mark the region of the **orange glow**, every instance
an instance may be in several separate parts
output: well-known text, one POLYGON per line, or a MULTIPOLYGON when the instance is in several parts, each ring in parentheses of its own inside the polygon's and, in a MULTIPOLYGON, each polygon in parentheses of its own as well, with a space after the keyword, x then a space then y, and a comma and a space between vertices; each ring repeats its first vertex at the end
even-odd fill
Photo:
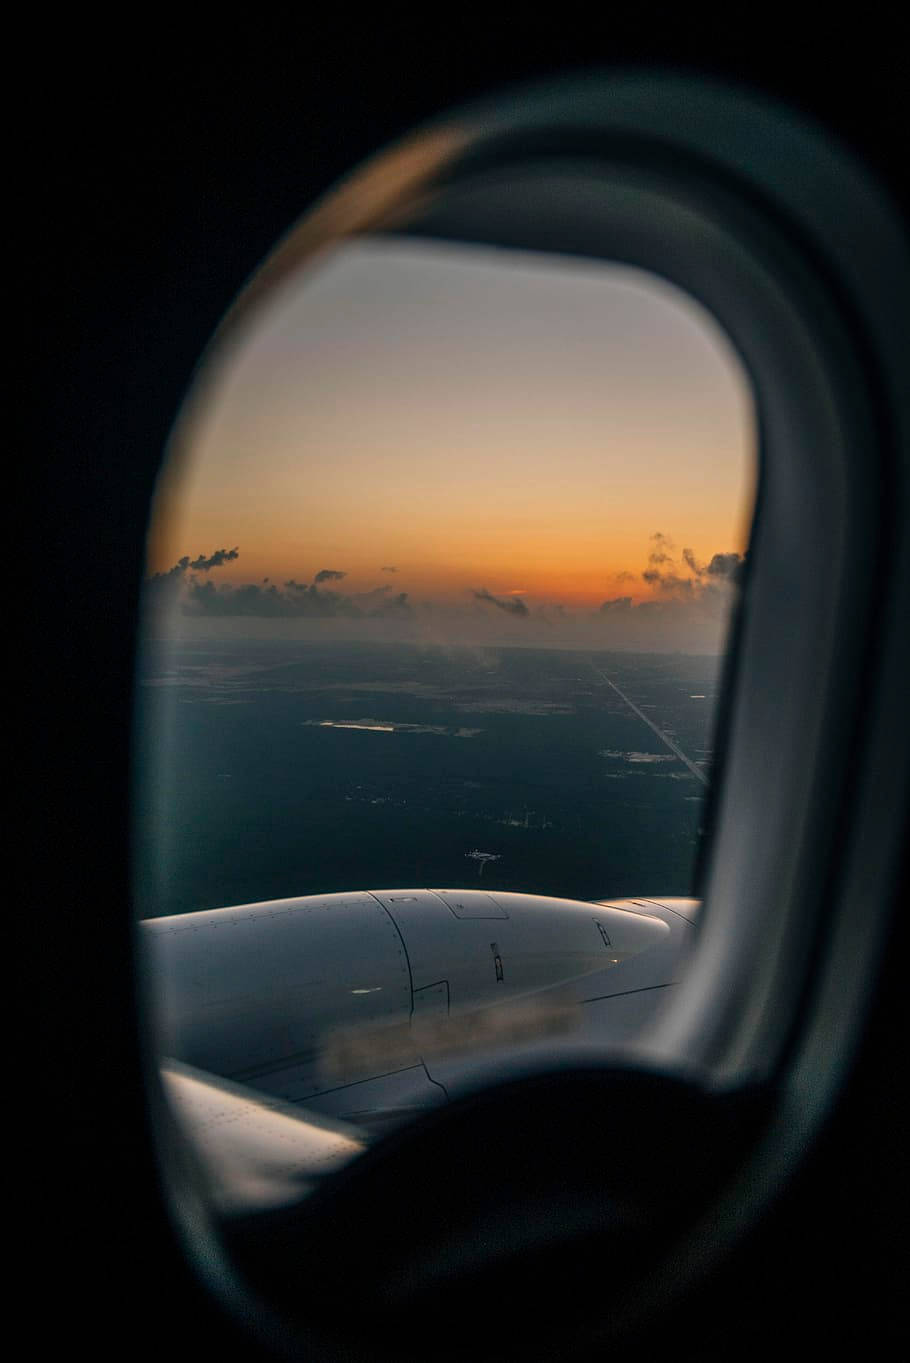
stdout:
POLYGON ((238 544, 241 556, 210 573, 215 585, 310 583, 321 569, 345 574, 326 587, 349 594, 408 592, 408 599, 471 605, 477 589, 521 603, 591 610, 608 598, 653 599, 656 587, 642 579, 657 531, 675 541, 671 559, 684 574, 683 549, 704 565, 716 554, 745 550, 756 476, 751 392, 731 348, 711 318, 672 287, 633 270, 558 259, 394 240, 356 243, 290 280, 269 307, 250 321, 206 377, 182 437, 186 458, 163 488, 149 540, 150 569, 164 573, 180 558, 238 544))

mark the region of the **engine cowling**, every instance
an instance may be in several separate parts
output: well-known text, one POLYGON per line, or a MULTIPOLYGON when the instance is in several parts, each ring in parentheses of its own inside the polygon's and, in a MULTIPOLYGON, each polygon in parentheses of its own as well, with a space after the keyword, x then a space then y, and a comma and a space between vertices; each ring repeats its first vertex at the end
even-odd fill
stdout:
POLYGON ((449 1019, 489 1013, 498 1004, 534 997, 590 974, 616 968, 665 942, 669 930, 662 918, 637 909, 499 891, 404 889, 300 897, 150 920, 141 924, 161 1053, 198 1068, 298 1102, 414 1068, 423 1084, 422 1050, 432 1032, 437 1038, 449 1019), (359 1036, 369 1038, 367 1045, 337 1044, 359 1036))

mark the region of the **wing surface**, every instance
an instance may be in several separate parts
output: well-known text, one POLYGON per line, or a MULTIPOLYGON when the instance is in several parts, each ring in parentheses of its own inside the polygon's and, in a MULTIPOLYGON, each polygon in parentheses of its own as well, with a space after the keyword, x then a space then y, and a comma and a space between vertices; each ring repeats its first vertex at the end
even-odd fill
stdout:
POLYGON ((168 1059, 161 1064, 162 1083, 170 1106, 198 1156, 217 1207, 225 1213, 268 1211, 293 1203, 308 1192, 319 1179, 341 1167, 365 1148, 367 1136, 353 1125, 307 1111, 202 1070, 168 1059))

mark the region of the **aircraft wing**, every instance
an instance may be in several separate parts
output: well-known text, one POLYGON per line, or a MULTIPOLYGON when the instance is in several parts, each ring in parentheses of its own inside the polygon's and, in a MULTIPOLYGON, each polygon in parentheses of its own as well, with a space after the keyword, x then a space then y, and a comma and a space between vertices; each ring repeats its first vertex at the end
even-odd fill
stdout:
POLYGON ((208 1181, 211 1197, 221 1211, 230 1214, 268 1211, 292 1204, 309 1191, 320 1178, 340 1167, 366 1147, 366 1136, 357 1127, 298 1107, 169 1058, 160 1067, 163 1089, 176 1120, 190 1140, 208 1181))

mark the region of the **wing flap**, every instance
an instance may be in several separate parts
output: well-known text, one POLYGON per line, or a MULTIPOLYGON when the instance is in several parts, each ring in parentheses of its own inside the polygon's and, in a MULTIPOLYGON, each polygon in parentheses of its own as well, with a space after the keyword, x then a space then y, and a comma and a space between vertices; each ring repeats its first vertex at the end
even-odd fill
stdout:
POLYGON ((212 1074, 169 1059, 161 1063, 162 1084, 171 1109, 196 1151, 207 1177, 212 1198, 220 1211, 231 1214, 275 1210, 299 1200, 323 1177, 347 1163, 367 1146, 366 1134, 353 1125, 305 1111, 212 1074))

